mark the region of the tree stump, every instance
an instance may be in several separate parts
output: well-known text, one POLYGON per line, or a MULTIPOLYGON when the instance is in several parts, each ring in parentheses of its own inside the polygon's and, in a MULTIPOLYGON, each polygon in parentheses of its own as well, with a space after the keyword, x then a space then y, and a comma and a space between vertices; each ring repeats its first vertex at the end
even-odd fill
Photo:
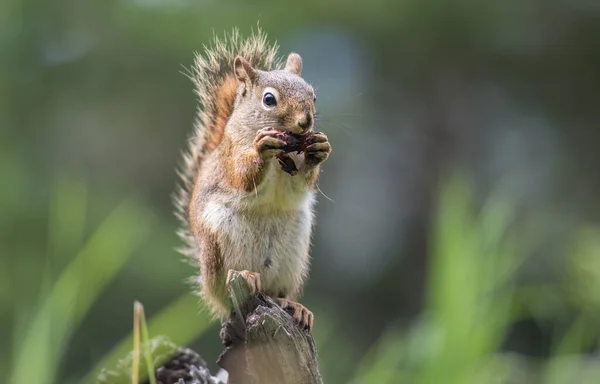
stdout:
POLYGON ((282 309, 269 297, 261 293, 254 295, 245 279, 237 272, 232 272, 229 284, 229 293, 232 303, 233 311, 229 319, 224 322, 220 333, 225 349, 218 360, 218 364, 229 373, 228 384, 323 384, 318 367, 317 352, 314 340, 310 332, 301 329, 287 312, 282 309))

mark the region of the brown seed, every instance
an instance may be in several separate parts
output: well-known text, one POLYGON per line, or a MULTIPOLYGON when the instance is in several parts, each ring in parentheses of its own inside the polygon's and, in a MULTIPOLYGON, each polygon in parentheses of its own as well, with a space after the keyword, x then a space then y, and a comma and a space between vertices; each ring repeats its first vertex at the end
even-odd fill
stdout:
POLYGON ((298 170, 294 161, 288 154, 284 153, 282 154, 276 155, 278 159, 283 171, 291 175, 291 176, 295 176, 298 172, 298 170))

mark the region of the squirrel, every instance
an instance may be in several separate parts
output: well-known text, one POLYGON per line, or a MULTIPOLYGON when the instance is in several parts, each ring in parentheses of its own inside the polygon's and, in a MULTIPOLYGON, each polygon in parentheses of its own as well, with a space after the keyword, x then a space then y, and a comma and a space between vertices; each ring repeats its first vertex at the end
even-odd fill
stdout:
POLYGON ((329 157, 331 146, 325 134, 314 131, 316 97, 314 89, 302 77, 302 58, 296 53, 290 53, 285 63, 278 53, 279 45, 268 43, 266 34, 259 29, 244 39, 236 29, 222 38, 214 36, 212 46, 204 47, 204 54, 197 54, 190 75, 200 104, 188 150, 178 171, 181 181, 175 196, 176 214, 181 222, 180 236, 187 246, 181 252, 191 257, 200 268, 199 293, 214 316, 222 320, 232 312, 227 292, 228 274, 239 270, 254 291, 268 295, 304 329, 309 330, 313 327, 313 313, 296 301, 301 294, 309 269, 309 255, 316 197, 316 186, 321 164, 329 157), (292 138, 302 138, 302 148, 289 144, 292 138), (287 169, 291 158, 294 172, 287 169))

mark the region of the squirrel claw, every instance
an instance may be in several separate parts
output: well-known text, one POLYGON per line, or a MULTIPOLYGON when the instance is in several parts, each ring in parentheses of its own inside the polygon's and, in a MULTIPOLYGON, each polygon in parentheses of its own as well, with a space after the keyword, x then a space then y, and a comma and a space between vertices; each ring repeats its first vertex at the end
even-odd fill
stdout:
POLYGON ((282 309, 289 313, 297 324, 304 330, 309 331, 313 328, 313 324, 314 318, 313 313, 301 304, 297 302, 291 301, 284 298, 276 298, 275 301, 282 309))

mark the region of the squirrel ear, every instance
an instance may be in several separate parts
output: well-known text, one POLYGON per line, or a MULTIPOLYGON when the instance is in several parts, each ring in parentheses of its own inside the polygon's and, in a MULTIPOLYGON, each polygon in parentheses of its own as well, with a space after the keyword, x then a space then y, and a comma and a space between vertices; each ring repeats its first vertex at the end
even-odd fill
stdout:
POLYGON ((252 82, 256 79, 257 75, 256 71, 247 60, 240 56, 237 56, 234 61, 234 71, 237 78, 240 82, 252 82))
POLYGON ((302 59, 300 55, 296 53, 290 53, 287 59, 285 70, 300 76, 302 71, 302 59))

